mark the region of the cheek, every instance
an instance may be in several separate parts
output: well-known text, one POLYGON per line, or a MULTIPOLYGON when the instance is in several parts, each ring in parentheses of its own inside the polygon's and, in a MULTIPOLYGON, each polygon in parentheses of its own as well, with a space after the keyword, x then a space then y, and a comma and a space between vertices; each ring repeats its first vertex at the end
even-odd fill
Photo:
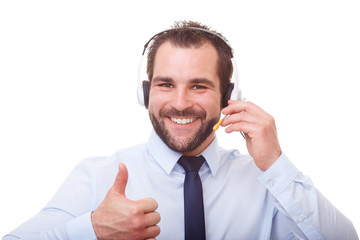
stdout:
POLYGON ((212 95, 213 96, 208 96, 199 100, 199 104, 208 114, 210 118, 219 115, 221 110, 221 101, 220 97, 212 95))
POLYGON ((149 98, 149 111, 156 114, 159 110, 160 109, 165 105, 166 99, 165 97, 160 95, 160 94, 153 93, 153 91, 150 91, 149 98))

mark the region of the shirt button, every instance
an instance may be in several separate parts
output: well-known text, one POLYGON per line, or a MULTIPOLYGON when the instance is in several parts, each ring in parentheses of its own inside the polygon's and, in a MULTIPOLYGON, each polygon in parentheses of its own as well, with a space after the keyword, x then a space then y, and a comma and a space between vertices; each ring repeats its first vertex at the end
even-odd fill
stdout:
POLYGON ((304 220, 305 219, 301 216, 300 215, 297 219, 299 223, 302 223, 304 220))
POLYGON ((267 182, 267 186, 270 187, 270 188, 274 186, 274 181, 272 180, 268 180, 267 182))

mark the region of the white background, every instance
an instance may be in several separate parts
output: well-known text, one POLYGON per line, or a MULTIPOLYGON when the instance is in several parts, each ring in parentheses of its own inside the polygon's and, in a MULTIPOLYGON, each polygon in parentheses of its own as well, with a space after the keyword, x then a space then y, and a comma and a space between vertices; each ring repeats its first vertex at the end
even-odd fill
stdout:
MULTIPOLYGON (((111 154, 119 149, 146 141, 151 130, 146 110, 137 105, 136 90, 136 78, 138 62, 144 43, 154 34, 171 26, 175 20, 196 20, 208 25, 221 32, 227 37, 235 51, 244 96, 257 104, 275 117, 282 149, 303 173, 310 176, 319 190, 355 224, 356 230, 360 231, 359 149, 360 123, 359 105, 360 55, 360 1, 318 1, 314 0, 292 1, 188 1, 77 1, 19 1, 1 0, 0 5, 0 217, 0 236, 4 235, 38 212, 52 196, 76 164, 85 157, 111 154)), ((240 134, 225 134, 222 128, 218 132, 221 145, 247 152, 240 134)))

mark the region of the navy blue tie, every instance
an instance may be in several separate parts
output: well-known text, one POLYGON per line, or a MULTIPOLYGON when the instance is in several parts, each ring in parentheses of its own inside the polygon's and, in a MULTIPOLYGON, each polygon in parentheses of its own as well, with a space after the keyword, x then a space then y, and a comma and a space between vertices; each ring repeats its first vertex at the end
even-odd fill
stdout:
POLYGON ((184 169, 186 173, 184 184, 184 203, 185 225, 185 240, 205 240, 205 230, 204 211, 203 200, 202 187, 202 183, 198 172, 205 160, 203 156, 195 157, 187 156, 183 156, 177 161, 184 169))

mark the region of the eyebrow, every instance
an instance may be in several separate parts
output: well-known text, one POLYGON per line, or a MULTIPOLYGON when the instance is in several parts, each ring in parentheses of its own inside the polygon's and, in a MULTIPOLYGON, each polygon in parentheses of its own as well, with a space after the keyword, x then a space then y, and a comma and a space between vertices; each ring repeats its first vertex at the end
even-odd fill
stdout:
MULTIPOLYGON (((202 84, 215 88, 215 86, 214 82, 206 78, 193 78, 195 79, 191 79, 190 82, 192 84, 202 84)), ((171 78, 169 77, 165 77, 160 76, 153 78, 152 82, 154 83, 159 82, 172 83, 175 81, 171 78)))
POLYGON ((165 77, 159 76, 152 79, 153 84, 154 83, 159 82, 164 82, 169 83, 173 82, 173 79, 169 77, 165 77))
POLYGON ((190 82, 194 84, 204 84, 209 86, 215 88, 215 86, 214 82, 209 80, 210 79, 204 78, 194 78, 196 79, 192 79, 190 82))

